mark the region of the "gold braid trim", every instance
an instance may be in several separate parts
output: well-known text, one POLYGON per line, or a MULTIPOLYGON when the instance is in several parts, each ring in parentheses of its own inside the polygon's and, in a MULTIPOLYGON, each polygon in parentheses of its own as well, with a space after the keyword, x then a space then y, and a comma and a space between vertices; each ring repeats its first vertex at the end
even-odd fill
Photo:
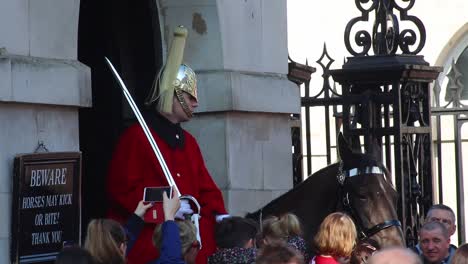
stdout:
POLYGON ((183 91, 178 89, 175 89, 175 93, 178 100, 182 107, 182 108, 188 117, 191 118, 193 115, 188 106, 183 96, 183 91))

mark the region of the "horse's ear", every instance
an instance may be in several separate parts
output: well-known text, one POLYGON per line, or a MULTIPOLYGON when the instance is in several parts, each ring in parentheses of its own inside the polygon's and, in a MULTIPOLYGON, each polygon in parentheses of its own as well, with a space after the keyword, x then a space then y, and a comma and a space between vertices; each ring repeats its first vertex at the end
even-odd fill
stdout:
POLYGON ((345 160, 348 158, 346 157, 351 157, 353 153, 348 144, 342 133, 340 132, 338 136, 338 148, 339 156, 341 160, 345 160))
POLYGON ((372 145, 372 148, 370 149, 368 154, 372 157, 379 161, 380 162, 382 162, 382 155, 381 140, 380 142, 376 139, 375 139, 372 145))

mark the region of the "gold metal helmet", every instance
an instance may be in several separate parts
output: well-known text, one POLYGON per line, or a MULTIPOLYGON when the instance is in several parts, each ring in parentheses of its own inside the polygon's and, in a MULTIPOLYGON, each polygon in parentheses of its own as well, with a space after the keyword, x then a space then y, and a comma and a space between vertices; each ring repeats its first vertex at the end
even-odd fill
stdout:
POLYGON ((156 103, 156 109, 161 112, 172 113, 173 96, 175 94, 183 109, 186 114, 191 117, 192 113, 184 99, 183 92, 185 92, 197 99, 197 83, 196 76, 193 70, 182 62, 186 38, 188 33, 184 27, 180 26, 174 30, 174 37, 169 52, 166 64, 158 74, 153 85, 152 90, 144 103, 148 106, 156 103))
POLYGON ((193 115, 183 96, 183 92, 187 93, 198 101, 197 94, 197 82, 195 72, 191 68, 184 64, 182 64, 179 69, 176 80, 174 82, 175 93, 178 100, 187 116, 190 117, 193 115))
POLYGON ((198 100, 197 95, 197 81, 195 72, 189 66, 185 64, 181 64, 178 71, 176 79, 174 82, 175 90, 179 90, 187 93, 192 96, 196 99, 198 100))

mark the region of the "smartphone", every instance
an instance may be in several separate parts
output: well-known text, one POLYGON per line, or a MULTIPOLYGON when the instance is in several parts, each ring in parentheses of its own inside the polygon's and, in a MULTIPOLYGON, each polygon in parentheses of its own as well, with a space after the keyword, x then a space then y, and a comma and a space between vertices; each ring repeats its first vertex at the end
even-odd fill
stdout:
POLYGON ((168 197, 172 197, 172 187, 170 186, 166 186, 162 187, 145 187, 144 189, 143 200, 147 202, 162 202, 163 200, 163 193, 166 192, 168 196, 168 197))

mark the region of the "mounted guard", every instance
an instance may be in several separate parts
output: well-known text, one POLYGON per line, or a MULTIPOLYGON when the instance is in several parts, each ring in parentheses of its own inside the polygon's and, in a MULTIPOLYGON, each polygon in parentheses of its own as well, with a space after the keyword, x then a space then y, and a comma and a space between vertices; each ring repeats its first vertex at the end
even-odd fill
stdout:
MULTIPOLYGON (((107 189, 108 197, 111 207, 108 213, 109 217, 122 221, 129 215, 142 196, 144 187, 166 186, 170 185, 181 193, 181 208, 175 217, 185 219, 188 215, 197 227, 199 242, 203 241, 203 246, 198 254, 196 263, 206 263, 207 257, 215 251, 214 228, 217 219, 221 219, 227 215, 221 192, 212 179, 207 170, 198 145, 193 136, 183 129, 179 123, 191 120, 194 111, 198 104, 196 75, 193 70, 182 62, 187 30, 181 26, 174 31, 174 36, 165 65, 156 77, 152 89, 145 102, 148 110, 142 115, 133 101, 123 82, 110 62, 108 62, 134 112, 140 124, 134 124, 127 129, 120 139, 112 159, 107 180, 107 189)), ((156 250, 153 246, 150 239, 156 224, 146 223, 141 235, 128 255, 128 263, 146 263, 157 258, 156 250)))

